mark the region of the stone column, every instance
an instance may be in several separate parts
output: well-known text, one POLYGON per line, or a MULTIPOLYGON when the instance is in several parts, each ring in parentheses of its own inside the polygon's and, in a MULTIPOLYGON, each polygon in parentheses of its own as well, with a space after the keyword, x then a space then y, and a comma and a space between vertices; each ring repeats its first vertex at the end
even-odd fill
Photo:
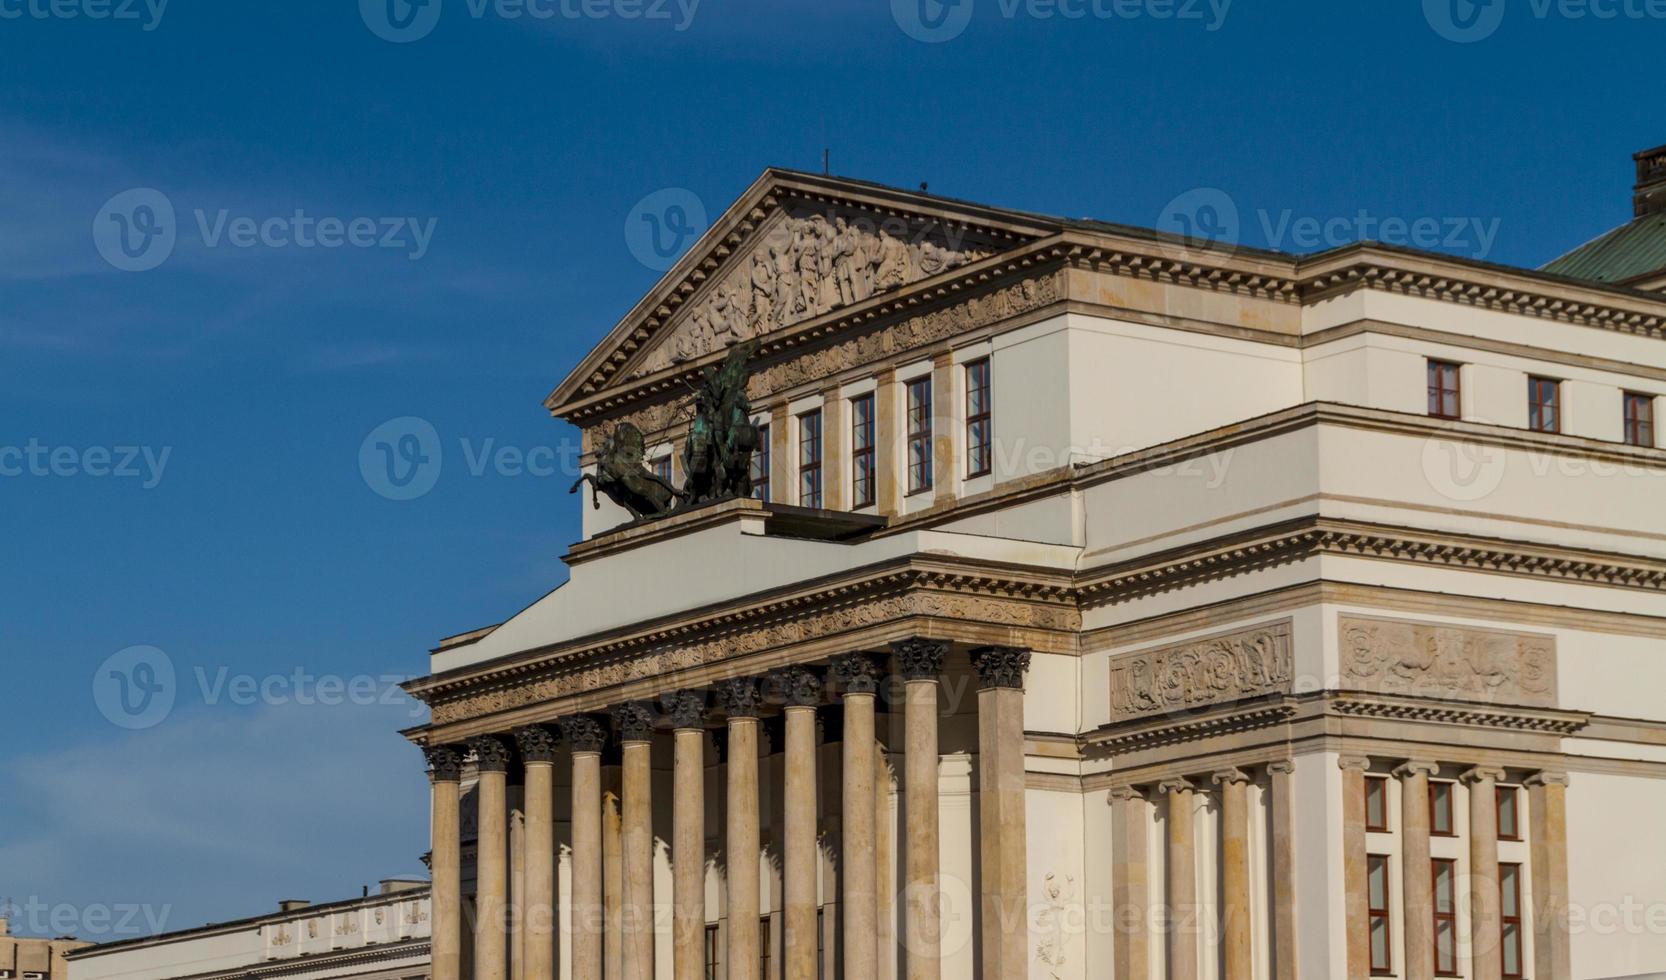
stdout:
POLYGON ((1249 855, 1248 775, 1235 767, 1215 771, 1211 779, 1219 786, 1221 831, 1220 846, 1221 903, 1224 927, 1222 941, 1225 980, 1252 980, 1251 920, 1252 914, 1249 855))
POLYGON ((952 352, 944 351, 934 357, 932 377, 933 423, 933 442, 934 502, 939 503, 959 497, 966 456, 959 449, 959 443, 964 440, 964 396, 957 381, 957 371, 952 352))
POLYGON ((1027 907, 1027 852, 1023 681, 1030 662, 1030 651, 1012 647, 980 647, 971 652, 972 663, 979 676, 979 778, 982 892, 983 970, 986 977, 1008 980, 1027 977, 1030 952, 1027 907))
POLYGON ((761 846, 758 759, 758 715, 762 700, 758 682, 752 678, 726 680, 717 685, 718 698, 727 715, 727 879, 727 932, 726 957, 728 976, 737 980, 757 974, 761 960, 759 866, 761 846))
POLYGON ((818 823, 816 748, 816 709, 822 699, 821 677, 807 668, 795 667, 782 670, 775 677, 785 703, 784 763, 784 906, 783 977, 787 980, 817 980, 817 925, 818 823))
POLYGON ((1498 977, 1502 971, 1501 923, 1497 844, 1496 782, 1504 777, 1503 769, 1479 766, 1465 772, 1460 778, 1469 788, 1469 837, 1470 851, 1469 874, 1471 897, 1471 976, 1479 978, 1498 977))
POLYGON ((515 735, 525 767, 525 791, 524 800, 526 855, 524 865, 525 880, 521 918, 525 954, 522 975, 529 980, 541 980, 554 977, 556 965, 554 944, 557 914, 553 784, 555 753, 559 738, 548 726, 535 725, 516 729, 515 735))
POLYGON ((673 980, 702 980, 704 973, 705 883, 705 805, 704 761, 706 698, 702 691, 680 691, 663 699, 675 731, 672 817, 673 909, 673 980))
POLYGON ((463 754, 454 746, 437 746, 425 749, 432 782, 431 847, 432 980, 462 980, 461 952, 463 923, 460 866, 460 785, 463 754))
POLYGON ((1366 977, 1369 973, 1369 915, 1366 849, 1366 816, 1364 774, 1370 763, 1368 758, 1361 756, 1341 756, 1338 761, 1342 774, 1341 788, 1343 825, 1342 829, 1346 963, 1349 977, 1366 977))
POLYGON ((1402 972, 1405 980, 1433 980, 1433 957, 1425 954, 1434 948, 1428 778, 1439 772, 1435 763, 1424 761, 1409 761, 1394 769, 1393 774, 1399 781, 1401 795, 1400 840, 1402 868, 1402 933, 1407 954, 1402 972))
POLYGON ((479 809, 477 839, 475 955, 474 980, 508 980, 506 917, 508 878, 507 815, 507 772, 510 756, 509 744, 500 737, 488 735, 471 738, 469 744, 475 755, 478 773, 477 797, 479 809))
POLYGON ((899 513, 906 476, 906 466, 902 465, 905 421, 898 410, 899 395, 895 369, 886 369, 877 376, 874 395, 875 423, 876 505, 878 514, 890 516, 899 513))
POLYGON ((905 777, 904 794, 906 819, 905 872, 905 947, 907 959, 907 980, 940 980, 941 921, 939 798, 939 689, 947 643, 934 640, 914 639, 893 644, 905 687, 905 777))
POLYGON ((1114 786, 1109 793, 1113 812, 1112 887, 1113 953, 1113 980, 1149 980, 1149 937, 1151 930, 1148 870, 1148 822, 1147 805, 1142 791, 1135 786, 1114 786))
POLYGON ((864 653, 840 656, 833 661, 833 675, 842 688, 843 705, 841 855, 842 902, 844 918, 844 976, 852 978, 873 978, 877 972, 876 937, 878 933, 875 854, 875 751, 874 712, 880 672, 873 660, 864 653))
POLYGON ((1273 980, 1297 980, 1297 962, 1296 871, 1294 842, 1295 826, 1294 760, 1277 760, 1268 765, 1271 786, 1273 831, 1270 865, 1270 875, 1273 886, 1272 908, 1273 924, 1272 946, 1273 962, 1273 980))
POLYGON ((611 708, 621 747, 621 840, 623 881, 621 915, 623 974, 625 980, 652 980, 654 975, 653 842, 651 791, 652 769, 652 742, 655 714, 651 706, 643 702, 628 702, 611 708))
POLYGON ((1166 883, 1168 974, 1169 980, 1195 980, 1198 976, 1198 916, 1193 787, 1190 781, 1180 776, 1159 782, 1158 789, 1167 796, 1166 836, 1167 840, 1166 883))
POLYGON ((1529 796, 1534 945, 1534 976, 1540 980, 1569 980, 1571 976, 1568 911, 1568 877, 1566 811, 1567 773, 1546 771, 1530 776, 1526 782, 1529 796))
POLYGON ((562 729, 572 753, 572 801, 571 916, 572 970, 574 980, 602 980, 603 970, 602 814, 600 754, 605 742, 605 729, 597 719, 581 715, 562 721, 562 729))

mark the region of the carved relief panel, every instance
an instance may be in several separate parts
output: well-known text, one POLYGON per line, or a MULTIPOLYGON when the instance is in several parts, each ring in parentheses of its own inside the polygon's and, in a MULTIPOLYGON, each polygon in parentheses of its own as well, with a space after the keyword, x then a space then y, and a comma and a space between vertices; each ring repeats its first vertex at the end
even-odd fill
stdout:
POLYGON ((1350 689, 1536 707, 1556 707, 1557 696, 1555 639, 1551 636, 1368 617, 1341 616, 1340 623, 1342 686, 1350 689))
POLYGON ((1294 680, 1290 620, 1286 620, 1155 649, 1120 655, 1111 660, 1111 719, 1113 723, 1164 715, 1271 693, 1290 692, 1294 680))

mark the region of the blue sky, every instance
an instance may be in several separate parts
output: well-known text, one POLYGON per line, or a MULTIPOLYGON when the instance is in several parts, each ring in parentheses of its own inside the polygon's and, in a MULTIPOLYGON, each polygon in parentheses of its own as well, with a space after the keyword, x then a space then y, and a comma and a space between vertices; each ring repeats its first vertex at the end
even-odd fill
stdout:
POLYGON ((284 897, 341 898, 382 877, 420 871, 427 819, 421 757, 394 732, 422 718, 389 692, 395 679, 422 673, 437 638, 505 618, 564 578, 559 556, 578 533, 578 499, 566 496, 575 433, 543 412, 541 398, 658 276, 631 251, 638 201, 674 187, 715 216, 769 164, 817 170, 826 144, 836 173, 1008 206, 1145 225, 1171 220, 1173 201, 1231 201, 1243 242, 1302 250, 1390 220, 1437 222, 1442 248, 1495 261, 1536 266, 1629 217, 1629 153, 1666 141, 1653 70, 1666 30, 1637 0, 1390 3, 970 0, 949 8, 821 0, 531 0, 435 0, 394 44, 382 0, 170 0, 0 1, 0 727, 0 904, 10 898, 18 931, 109 938, 260 913, 284 897), (377 427, 397 418, 441 457, 430 488, 411 499, 377 478, 377 427), (155 242, 159 200, 173 210, 171 252, 137 251, 149 271, 125 271, 119 245, 155 242), (136 685, 120 709, 112 669, 136 685))

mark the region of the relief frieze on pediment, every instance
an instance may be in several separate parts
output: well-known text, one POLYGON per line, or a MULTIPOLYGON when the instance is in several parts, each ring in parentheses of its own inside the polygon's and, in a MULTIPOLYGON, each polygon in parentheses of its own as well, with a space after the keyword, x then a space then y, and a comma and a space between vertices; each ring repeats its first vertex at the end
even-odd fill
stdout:
POLYGON ((994 254, 995 245, 963 227, 846 207, 790 201, 759 229, 749 248, 682 310, 665 335, 630 369, 631 376, 641 376, 722 350, 726 347, 870 298, 994 254))
POLYGON ((1557 654, 1553 636, 1388 619, 1344 616, 1338 620, 1341 643, 1341 686, 1347 689, 1488 703, 1542 707, 1557 706, 1557 654))
POLYGON ((1163 647, 1115 656, 1110 663, 1112 723, 1172 714, 1273 693, 1289 693, 1293 685, 1293 663, 1290 620, 1277 622, 1163 647))

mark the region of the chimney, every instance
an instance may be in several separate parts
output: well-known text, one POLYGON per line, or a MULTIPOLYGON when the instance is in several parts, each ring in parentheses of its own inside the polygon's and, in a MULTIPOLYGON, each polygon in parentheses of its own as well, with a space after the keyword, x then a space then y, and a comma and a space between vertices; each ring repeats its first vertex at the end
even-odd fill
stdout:
POLYGON ((1636 169, 1636 183, 1634 187, 1634 216, 1641 217, 1645 215, 1666 212, 1666 145, 1634 154, 1636 169))
POLYGON ((0 916, 0 936, 9 936, 9 918, 4 916, 0 916))
POLYGON ((309 900, 287 899, 279 901, 279 908, 281 912, 291 912, 306 908, 311 904, 309 900))
POLYGON ((384 879, 379 882, 379 894, 386 895, 419 889, 427 886, 428 882, 423 880, 407 879, 397 879, 384 879))

